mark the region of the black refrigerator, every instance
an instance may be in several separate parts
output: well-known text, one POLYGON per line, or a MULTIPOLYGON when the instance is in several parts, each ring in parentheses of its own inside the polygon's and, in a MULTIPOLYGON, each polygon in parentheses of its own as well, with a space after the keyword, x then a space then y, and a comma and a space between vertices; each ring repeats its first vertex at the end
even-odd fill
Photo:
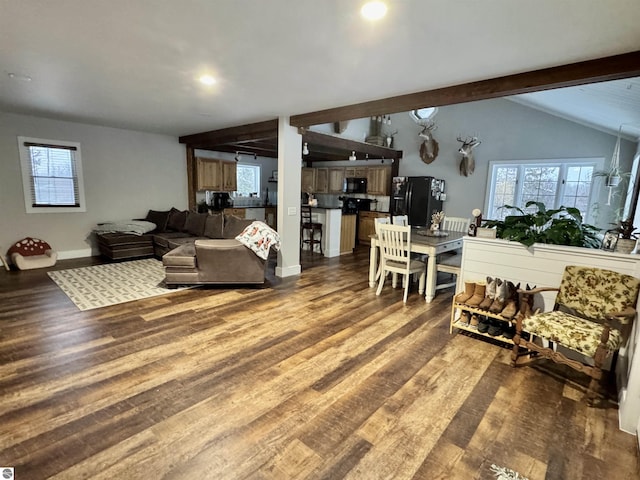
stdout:
POLYGON ((424 176, 420 177, 393 177, 392 190, 390 211, 391 215, 408 215, 410 225, 416 227, 428 227, 431 223, 431 215, 436 212, 442 211, 443 207, 443 201, 446 197, 445 188, 445 181, 433 177, 424 176))

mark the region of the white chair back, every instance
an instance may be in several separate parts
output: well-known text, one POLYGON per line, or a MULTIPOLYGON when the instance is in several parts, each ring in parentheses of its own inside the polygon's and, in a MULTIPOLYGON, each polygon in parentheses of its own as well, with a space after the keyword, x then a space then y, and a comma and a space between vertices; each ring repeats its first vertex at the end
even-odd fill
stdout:
POLYGON ((390 224, 391 222, 390 217, 379 217, 374 219, 374 226, 376 235, 378 235, 378 226, 381 224, 390 224))
POLYGON ((378 240, 380 247, 383 262, 393 262, 394 267, 399 269, 402 268, 408 269, 410 261, 411 229, 409 226, 404 226, 388 224, 378 224, 378 240))
POLYGON ((469 227, 470 221, 468 218, 460 217, 453 217, 445 216, 443 221, 442 228, 445 231, 457 232, 461 232, 466 233, 469 227))
POLYGON ((392 217, 391 218, 392 222, 391 222, 393 225, 408 226, 408 215, 397 215, 392 217))

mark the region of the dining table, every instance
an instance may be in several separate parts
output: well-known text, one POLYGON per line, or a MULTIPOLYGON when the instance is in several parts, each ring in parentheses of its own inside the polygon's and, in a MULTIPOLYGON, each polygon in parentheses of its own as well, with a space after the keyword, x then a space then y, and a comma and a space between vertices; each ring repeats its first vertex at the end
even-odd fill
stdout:
MULTIPOLYGON (((427 228, 420 228, 412 227, 411 232, 411 241, 410 252, 420 254, 427 255, 425 297, 426 302, 430 303, 435 296, 437 275, 437 255, 446 252, 456 251, 462 249, 463 238, 467 233, 448 231, 440 231, 435 235, 427 228)), ((379 263, 379 248, 377 235, 370 235, 369 287, 376 287, 376 274, 379 263)))

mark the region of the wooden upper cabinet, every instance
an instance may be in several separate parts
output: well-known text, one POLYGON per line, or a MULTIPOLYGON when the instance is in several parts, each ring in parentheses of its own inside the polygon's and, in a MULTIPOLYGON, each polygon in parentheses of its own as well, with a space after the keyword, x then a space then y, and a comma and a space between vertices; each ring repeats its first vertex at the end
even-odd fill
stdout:
POLYGON ((382 166, 378 167, 367 167, 367 193, 375 195, 390 195, 390 185, 389 187, 391 171, 391 166, 382 166))
POLYGON ((363 178, 367 177, 367 167, 345 167, 345 177, 350 177, 363 178))
POLYGON ((237 180, 236 175, 237 167, 235 162, 230 162, 214 159, 196 157, 197 183, 197 190, 225 191, 229 192, 237 190, 237 180))
POLYGON ((315 188, 314 193, 328 193, 329 189, 328 190, 329 184, 329 172, 328 168, 316 168, 315 177, 315 188))
POLYGON ((232 192, 237 190, 237 166, 236 162, 227 162, 221 161, 222 170, 223 186, 223 191, 232 192))
POLYGON ((329 180, 328 193, 342 193, 344 184, 345 172, 345 167, 333 167, 329 169, 329 180))
POLYGON ((213 159, 208 159, 197 157, 196 159, 197 181, 197 190, 201 191, 205 190, 222 191, 223 187, 223 183, 222 172, 219 160, 213 159))
POLYGON ((312 168, 304 167, 303 166, 301 174, 301 191, 306 192, 314 192, 315 186, 315 181, 316 169, 312 168))

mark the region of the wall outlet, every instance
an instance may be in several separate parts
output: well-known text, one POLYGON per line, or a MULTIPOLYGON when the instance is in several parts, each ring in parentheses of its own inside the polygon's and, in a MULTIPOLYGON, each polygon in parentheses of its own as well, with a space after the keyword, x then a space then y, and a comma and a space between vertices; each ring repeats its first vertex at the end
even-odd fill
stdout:
POLYGON ((288 216, 292 216, 296 215, 297 212, 296 207, 288 207, 288 216))

